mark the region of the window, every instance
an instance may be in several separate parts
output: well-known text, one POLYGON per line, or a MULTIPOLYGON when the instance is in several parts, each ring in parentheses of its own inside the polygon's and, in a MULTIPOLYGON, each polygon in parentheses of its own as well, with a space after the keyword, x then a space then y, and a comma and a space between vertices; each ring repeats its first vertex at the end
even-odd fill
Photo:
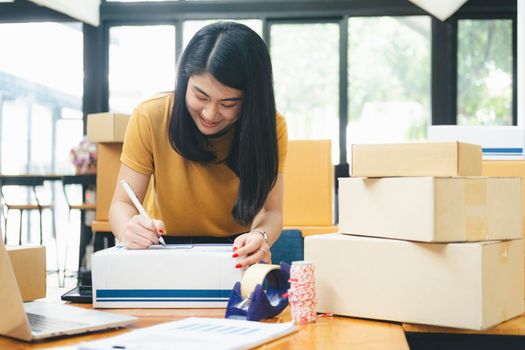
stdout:
POLYGON ((72 143, 63 145, 60 151, 70 149, 82 138, 83 52, 83 34, 79 23, 25 23, 21 24, 0 24, 0 46, 2 50, 0 57, 0 125, 2 130, 0 170, 5 173, 44 172, 50 173, 59 170, 74 171, 69 162, 67 152, 58 158, 54 156, 57 149, 53 142, 53 129, 64 116, 61 111, 65 108, 76 113, 72 122, 81 128, 78 134, 70 133, 72 143))
MULTIPOLYGON (((81 140, 83 135, 82 107, 83 87, 83 36, 81 23, 64 23, 42 22, 32 23, 0 24, 0 90, 0 171, 7 174, 40 173, 72 173, 74 169, 69 160, 69 150, 81 140)), ((47 183, 43 193, 54 198, 56 209, 56 229, 59 236, 65 237, 67 233, 60 230, 68 230, 67 211, 61 189, 56 183, 47 183)), ((38 213, 34 212, 24 217, 28 221, 22 225, 26 236, 34 239, 39 228, 38 213)), ((62 246, 57 253, 53 243, 47 246, 48 267, 55 268, 62 246)), ((16 214, 14 211, 10 217, 7 235, 11 239, 17 236, 18 228, 16 214)), ((49 211, 43 213, 45 242, 49 243, 51 217, 49 211)), ((23 202, 28 194, 25 190, 19 191, 14 190, 12 200, 23 202)))
POLYGON ((512 67, 513 63, 512 34, 512 20, 459 20, 458 25, 458 76, 457 125, 512 125, 513 118, 512 97, 513 76, 512 67))
POLYGON ((430 121, 430 18, 425 16, 402 17, 350 18, 348 28, 349 39, 348 52, 349 61, 348 66, 348 108, 349 122, 347 134, 348 150, 353 143, 390 142, 399 142, 421 140, 425 138, 427 127, 430 121))
POLYGON ((132 26, 110 27, 109 70, 109 108, 111 112, 131 113, 134 107, 144 99, 160 92, 174 90, 175 82, 175 26, 132 26))
POLYGON ((271 52, 274 75, 275 89, 277 110, 284 115, 287 120, 289 139, 332 139, 332 160, 338 163, 339 155, 338 141, 339 136, 339 25, 335 23, 320 23, 318 24, 271 24, 271 52))

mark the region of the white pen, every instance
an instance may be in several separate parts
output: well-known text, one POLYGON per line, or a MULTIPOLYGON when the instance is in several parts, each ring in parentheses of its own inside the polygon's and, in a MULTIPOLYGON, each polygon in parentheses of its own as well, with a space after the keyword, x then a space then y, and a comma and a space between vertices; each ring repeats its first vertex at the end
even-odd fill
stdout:
MULTIPOLYGON (((142 216, 146 218, 151 220, 148 215, 147 213, 141 204, 138 198, 127 181, 125 180, 121 180, 120 182, 126 192, 135 206, 136 208, 142 216)), ((159 236, 159 242, 164 246, 166 246, 165 242, 162 236, 159 236)))

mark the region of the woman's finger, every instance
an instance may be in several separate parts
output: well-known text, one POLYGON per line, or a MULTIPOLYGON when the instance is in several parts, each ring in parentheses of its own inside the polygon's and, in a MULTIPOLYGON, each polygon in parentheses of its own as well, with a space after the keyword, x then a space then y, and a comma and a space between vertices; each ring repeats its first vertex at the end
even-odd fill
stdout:
POLYGON ((245 268, 250 266, 251 265, 258 263, 262 260, 264 260, 266 254, 264 253, 262 249, 258 249, 257 251, 243 259, 241 259, 239 263, 242 266, 239 268, 245 268))
POLYGON ((247 236, 244 241, 244 245, 238 248, 235 252, 236 253, 240 256, 244 256, 252 254, 255 250, 262 246, 263 246, 264 242, 263 237, 258 234, 256 235, 248 233, 249 234, 244 234, 247 236))
POLYGON ((167 233, 164 222, 160 220, 154 219, 152 220, 156 231, 158 234, 163 235, 167 233))
POLYGON ((138 225, 135 229, 135 234, 145 239, 150 243, 148 246, 152 244, 158 244, 159 240, 158 235, 154 232, 144 228, 138 225))

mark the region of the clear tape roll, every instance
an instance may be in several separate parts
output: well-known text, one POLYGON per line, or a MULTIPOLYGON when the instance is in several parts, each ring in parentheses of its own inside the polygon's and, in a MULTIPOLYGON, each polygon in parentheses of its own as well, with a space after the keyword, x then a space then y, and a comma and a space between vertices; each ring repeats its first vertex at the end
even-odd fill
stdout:
POLYGON ((274 270, 280 270, 280 265, 264 264, 254 264, 249 267, 245 272, 242 278, 241 283, 241 295, 243 299, 249 298, 251 294, 254 290, 257 284, 261 284, 262 286, 264 280, 269 273, 274 270))

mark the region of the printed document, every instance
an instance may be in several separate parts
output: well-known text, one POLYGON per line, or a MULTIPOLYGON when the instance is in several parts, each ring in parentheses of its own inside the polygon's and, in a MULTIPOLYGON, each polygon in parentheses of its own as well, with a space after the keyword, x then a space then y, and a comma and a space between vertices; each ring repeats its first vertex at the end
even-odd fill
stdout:
POLYGON ((224 319, 204 318, 187 318, 182 320, 165 323, 137 330, 117 336, 95 341, 80 343, 79 350, 111 350, 120 349, 131 350, 198 349, 249 349, 296 331, 295 327, 292 322, 272 324, 249 321, 224 319))

